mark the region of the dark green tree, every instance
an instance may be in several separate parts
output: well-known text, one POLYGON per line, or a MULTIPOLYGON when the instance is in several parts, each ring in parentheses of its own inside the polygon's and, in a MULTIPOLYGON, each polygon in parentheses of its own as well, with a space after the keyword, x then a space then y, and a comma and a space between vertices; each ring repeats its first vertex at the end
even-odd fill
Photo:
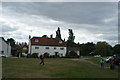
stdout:
POLYGON ((41 36, 44 37, 48 38, 48 36, 46 35, 41 36))
POLYGON ((113 47, 114 54, 120 54, 120 44, 118 44, 113 47))
POLYGON ((72 29, 68 29, 69 33, 69 36, 67 42, 67 46, 70 47, 78 47, 79 45, 74 42, 75 37, 73 32, 72 29))
POLYGON ((103 41, 105 42, 97 42, 97 44, 95 46, 95 53, 99 55, 104 56, 112 55, 113 51, 112 50, 112 46, 110 46, 107 42, 103 41))
POLYGON ((69 33, 68 41, 70 42, 74 42, 75 37, 73 32, 72 29, 68 29, 69 33))
POLYGON ((59 26, 58 29, 56 32, 56 38, 60 38, 61 40, 61 34, 59 26))
POLYGON ((82 56, 85 56, 94 55, 89 53, 94 53, 95 45, 93 42, 87 42, 89 43, 81 44, 80 45, 80 51, 82 56))
POLYGON ((9 38, 8 40, 7 38, 7 43, 10 43, 11 47, 15 47, 15 40, 13 38, 9 38))

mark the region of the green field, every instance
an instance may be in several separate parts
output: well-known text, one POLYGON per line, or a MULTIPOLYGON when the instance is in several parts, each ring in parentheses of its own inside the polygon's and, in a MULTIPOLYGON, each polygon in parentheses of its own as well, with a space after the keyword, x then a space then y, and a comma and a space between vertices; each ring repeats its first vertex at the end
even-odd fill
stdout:
POLYGON ((3 78, 117 78, 118 76, 118 72, 116 67, 116 70, 110 70, 109 68, 101 69, 99 67, 99 63, 96 62, 100 60, 97 58, 89 58, 85 60, 79 59, 71 59, 57 58, 45 59, 45 65, 40 65, 39 62, 40 61, 39 59, 27 58, 3 58, 2 61, 2 73, 3 78))

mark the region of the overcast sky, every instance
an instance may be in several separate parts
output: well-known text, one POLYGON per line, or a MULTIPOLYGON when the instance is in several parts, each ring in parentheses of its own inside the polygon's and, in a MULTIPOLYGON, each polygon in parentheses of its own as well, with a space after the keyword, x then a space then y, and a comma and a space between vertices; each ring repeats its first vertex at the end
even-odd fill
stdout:
POLYGON ((0 36, 3 36, 5 39, 13 37, 16 41, 28 42, 28 37, 30 34, 33 38, 33 36, 37 36, 41 37, 43 35, 48 35, 48 38, 52 33, 54 38, 55 37, 57 28, 60 27, 61 31, 62 39, 66 38, 65 39, 67 40, 69 35, 68 33, 68 29, 72 29, 75 37, 75 42, 78 43, 94 42, 95 43, 99 41, 107 41, 110 45, 114 45, 118 43, 118 3, 116 2, 4 2, 0 3, 1 8, 0 9, 0 13, 2 10, 2 15, 0 15, 0 24, 2 24, 2 31, 0 31, 0 36))

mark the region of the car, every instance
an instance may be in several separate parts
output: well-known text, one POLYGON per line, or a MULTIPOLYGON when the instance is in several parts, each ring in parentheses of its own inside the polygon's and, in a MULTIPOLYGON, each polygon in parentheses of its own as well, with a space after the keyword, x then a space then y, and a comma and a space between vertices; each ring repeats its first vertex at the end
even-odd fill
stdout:
POLYGON ((5 58, 6 58, 6 55, 2 54, 0 54, 0 57, 5 58))
POLYGON ((112 57, 111 56, 104 59, 106 63, 108 63, 112 57))
POLYGON ((115 57, 115 63, 116 65, 120 65, 120 55, 118 54, 116 54, 115 57))
POLYGON ((94 57, 101 57, 101 55, 94 55, 94 57))

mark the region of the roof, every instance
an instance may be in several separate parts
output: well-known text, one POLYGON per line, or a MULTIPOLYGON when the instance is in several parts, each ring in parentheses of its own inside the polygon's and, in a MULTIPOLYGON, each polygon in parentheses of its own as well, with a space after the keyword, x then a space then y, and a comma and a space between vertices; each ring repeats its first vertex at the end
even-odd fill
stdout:
POLYGON ((2 41, 3 40, 6 44, 8 44, 6 40, 2 37, 0 37, 2 41))
POLYGON ((18 49, 23 49, 23 48, 28 46, 25 45, 21 45, 16 47, 18 49))
POLYGON ((66 46, 67 45, 66 42, 59 38, 55 38, 41 37, 33 37, 31 40, 31 45, 35 45, 46 46, 66 46), (39 41, 40 42, 35 42, 35 39, 38 39, 39 41), (60 43, 61 40, 62 43, 60 43))
POLYGON ((79 51, 79 47, 68 47, 68 50, 79 51))

